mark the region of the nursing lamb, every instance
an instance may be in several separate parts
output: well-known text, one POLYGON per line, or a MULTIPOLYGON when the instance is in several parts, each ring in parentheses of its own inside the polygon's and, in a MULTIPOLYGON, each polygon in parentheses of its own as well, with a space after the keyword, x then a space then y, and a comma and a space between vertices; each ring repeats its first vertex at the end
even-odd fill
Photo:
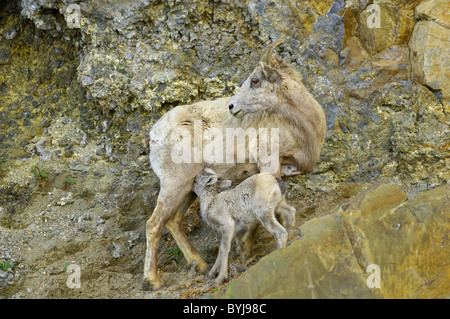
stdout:
POLYGON ((286 203, 279 184, 281 181, 271 174, 261 173, 249 177, 233 189, 218 192, 218 176, 213 170, 206 168, 195 177, 194 191, 199 198, 201 215, 208 225, 221 234, 221 241, 218 255, 215 263, 207 276, 213 277, 218 272, 216 283, 221 284, 227 277, 228 257, 232 240, 238 234, 255 228, 259 222, 273 235, 277 243, 277 248, 284 248, 288 237, 288 232, 277 220, 275 215, 278 210, 289 229, 294 226, 295 218, 295 209, 286 203))

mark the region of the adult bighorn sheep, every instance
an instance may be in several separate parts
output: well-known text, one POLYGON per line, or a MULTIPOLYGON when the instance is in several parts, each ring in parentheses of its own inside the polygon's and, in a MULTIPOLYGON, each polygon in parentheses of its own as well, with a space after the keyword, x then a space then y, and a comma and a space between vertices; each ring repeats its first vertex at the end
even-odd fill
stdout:
MULTIPOLYGON (((324 111, 321 106, 307 90, 292 67, 279 58, 271 57, 274 50, 282 41, 278 40, 269 45, 263 52, 259 64, 233 97, 195 103, 191 105, 177 106, 163 115, 153 126, 150 133, 150 161, 153 170, 160 180, 160 190, 155 208, 146 225, 147 246, 144 269, 144 282, 156 289, 164 285, 157 272, 158 248, 163 229, 167 227, 181 250, 189 265, 195 265, 201 273, 209 267, 189 241, 182 228, 183 215, 197 196, 192 192, 195 176, 205 168, 211 168, 217 173, 218 177, 233 180, 242 180, 251 175, 262 172, 281 176, 282 166, 288 166, 291 173, 293 167, 298 172, 307 173, 312 171, 315 163, 319 157, 325 134, 326 127, 324 111), (224 156, 235 161, 213 161, 196 158, 196 153, 201 155, 206 142, 211 142, 211 131, 222 131, 224 136, 228 128, 246 130, 250 128, 259 129, 279 129, 279 143, 273 142, 278 148, 277 163, 263 161, 259 158, 253 159, 246 155, 245 161, 237 159, 239 147, 226 147, 223 151, 224 156), (179 161, 174 154, 174 150, 184 149, 191 146, 195 157, 189 161, 179 161), (193 138, 182 138, 187 130, 193 138), (202 123, 199 137, 198 123, 202 123)), ((254 235, 247 236, 246 247, 251 246, 254 240, 254 235)), ((226 145, 222 140, 217 145, 226 145)))

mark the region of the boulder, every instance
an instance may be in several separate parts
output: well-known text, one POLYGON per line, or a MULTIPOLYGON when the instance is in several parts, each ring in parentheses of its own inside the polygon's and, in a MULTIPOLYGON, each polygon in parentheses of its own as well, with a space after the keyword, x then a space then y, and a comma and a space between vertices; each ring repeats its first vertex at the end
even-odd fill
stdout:
POLYGON ((448 261, 450 257, 447 238, 450 227, 448 219, 448 210, 450 198, 450 186, 444 185, 407 200, 407 195, 393 185, 378 183, 353 198, 349 204, 343 206, 335 213, 309 221, 299 228, 299 237, 286 248, 277 250, 263 258, 245 273, 231 282, 219 295, 223 298, 441 298, 448 297, 448 261))
POLYGON ((442 91, 443 98, 448 105, 450 98, 450 85, 448 81, 450 74, 450 63, 449 59, 450 53, 450 47, 447 45, 450 40, 450 25, 448 15, 450 8, 448 1, 440 0, 438 1, 425 1, 421 3, 415 9, 415 17, 419 20, 415 25, 409 42, 410 56, 414 78, 424 85, 435 91, 442 91))
POLYGON ((412 10, 401 9, 396 6, 390 1, 380 1, 373 6, 368 6, 360 12, 358 24, 360 37, 366 48, 370 52, 374 54, 394 45, 402 44, 407 42, 412 29, 414 25, 412 10))

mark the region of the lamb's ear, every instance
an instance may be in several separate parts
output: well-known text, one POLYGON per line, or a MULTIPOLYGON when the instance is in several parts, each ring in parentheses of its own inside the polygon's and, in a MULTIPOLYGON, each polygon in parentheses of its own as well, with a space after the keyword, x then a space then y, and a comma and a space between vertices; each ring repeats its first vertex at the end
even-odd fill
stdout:
POLYGON ((213 184, 217 183, 218 179, 217 175, 211 175, 207 177, 206 176, 206 181, 205 185, 215 185, 213 184))
POLYGON ((277 82, 281 82, 281 77, 279 73, 274 69, 265 64, 264 62, 260 61, 260 65, 265 78, 270 82, 273 83, 277 82))
POLYGON ((225 189, 231 186, 232 185, 232 181, 230 180, 219 180, 219 184, 218 185, 219 189, 225 189))

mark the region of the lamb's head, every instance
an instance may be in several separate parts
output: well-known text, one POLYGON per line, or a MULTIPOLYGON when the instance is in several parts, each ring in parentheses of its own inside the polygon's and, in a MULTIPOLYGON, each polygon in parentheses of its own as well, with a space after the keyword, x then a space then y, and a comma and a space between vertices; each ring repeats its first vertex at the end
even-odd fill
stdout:
POLYGON ((212 169, 207 168, 203 170, 196 176, 196 177, 194 181, 194 189, 193 187, 194 192, 198 195, 203 189, 208 188, 212 188, 212 186, 216 185, 216 184, 218 180, 218 176, 217 175, 212 169))
POLYGON ((231 186, 231 180, 219 180, 218 176, 212 169, 206 168, 200 172, 196 177, 194 181, 194 186, 193 190, 199 197, 203 190, 210 190, 216 192, 225 188, 231 186))
POLYGON ((230 113, 234 116, 240 118, 249 113, 252 113, 264 111, 269 111, 278 105, 281 88, 282 78, 278 71, 270 66, 270 58, 274 49, 284 41, 282 39, 274 42, 263 51, 259 64, 252 73, 242 85, 238 91, 231 100, 229 106, 230 113))

